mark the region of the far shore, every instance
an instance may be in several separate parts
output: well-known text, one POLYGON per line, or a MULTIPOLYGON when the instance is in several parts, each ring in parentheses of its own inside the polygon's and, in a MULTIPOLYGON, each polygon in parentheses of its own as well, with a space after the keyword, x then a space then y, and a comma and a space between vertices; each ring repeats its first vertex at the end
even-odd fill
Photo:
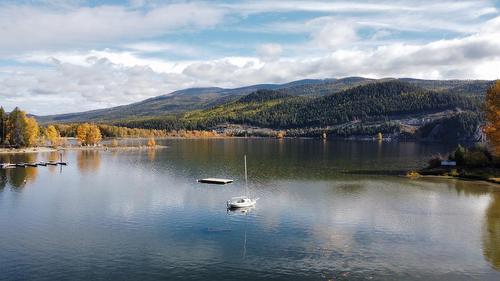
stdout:
POLYGON ((471 176, 467 177, 463 176, 453 176, 446 173, 426 173, 421 170, 414 176, 408 176, 408 173, 413 171, 403 170, 359 170, 357 171, 348 171, 344 172, 345 174, 362 175, 388 176, 394 176, 405 177, 418 180, 419 179, 431 178, 448 179, 452 179, 473 182, 486 182, 491 183, 497 186, 500 186, 500 177, 495 177, 483 178, 471 176))
POLYGON ((75 146, 59 147, 55 148, 51 147, 39 147, 17 148, 0 148, 0 154, 19 154, 34 153, 55 152, 59 151, 80 150, 99 150, 108 151, 123 150, 160 149, 167 148, 167 146, 157 145, 155 146, 118 146, 114 147, 108 146, 75 146))
POLYGON ((423 179, 428 178, 447 179, 452 179, 464 181, 473 182, 491 183, 495 185, 496 186, 500 186, 500 178, 494 178, 482 179, 465 177, 459 176, 439 175, 421 175, 417 177, 413 177, 416 179, 421 178, 423 179))

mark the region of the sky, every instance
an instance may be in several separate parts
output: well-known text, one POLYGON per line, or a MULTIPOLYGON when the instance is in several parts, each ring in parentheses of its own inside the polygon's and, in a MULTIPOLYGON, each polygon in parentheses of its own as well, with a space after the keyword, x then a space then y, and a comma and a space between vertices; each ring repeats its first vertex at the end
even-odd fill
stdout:
POLYGON ((500 1, 417 1, 319 1, 282 0, 268 1, 222 1, 94 0, 0 0, 0 105, 9 110, 17 106, 30 113, 40 115, 82 111, 127 104, 185 88, 213 86, 230 88, 261 83, 283 83, 305 78, 338 78, 352 76, 361 76, 374 78, 393 77, 410 77, 428 79, 500 79, 500 1))

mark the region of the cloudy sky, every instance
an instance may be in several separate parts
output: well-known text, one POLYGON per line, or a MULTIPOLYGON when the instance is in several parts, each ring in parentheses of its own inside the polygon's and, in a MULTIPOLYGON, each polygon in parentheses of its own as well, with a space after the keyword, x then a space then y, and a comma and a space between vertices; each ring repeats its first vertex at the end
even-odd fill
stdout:
POLYGON ((500 79, 500 1, 297 1, 293 0, 271 1, 230 1, 80 0, 42 0, 20 1, 0 0, 0 104, 9 110, 18 105, 33 114, 47 114, 73 112, 107 107, 130 103, 184 88, 208 86, 233 87, 259 83, 278 83, 307 78, 336 78, 349 76, 386 77, 411 77, 433 79, 500 79))

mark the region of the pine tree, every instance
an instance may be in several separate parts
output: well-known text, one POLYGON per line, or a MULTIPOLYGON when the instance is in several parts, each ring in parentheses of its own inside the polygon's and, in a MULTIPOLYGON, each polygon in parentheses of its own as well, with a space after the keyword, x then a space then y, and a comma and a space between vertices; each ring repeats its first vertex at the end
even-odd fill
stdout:
POLYGON ((4 107, 0 107, 0 144, 2 144, 4 143, 6 138, 6 134, 7 120, 8 116, 3 108, 4 107))

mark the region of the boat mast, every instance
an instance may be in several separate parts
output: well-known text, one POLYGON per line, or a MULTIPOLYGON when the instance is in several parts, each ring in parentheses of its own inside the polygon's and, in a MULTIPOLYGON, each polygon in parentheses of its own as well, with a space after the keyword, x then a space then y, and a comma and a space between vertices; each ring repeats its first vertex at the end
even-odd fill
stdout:
POLYGON ((244 159, 245 175, 245 195, 248 196, 248 185, 247 180, 248 182, 247 177, 247 169, 246 154, 244 155, 244 159))

